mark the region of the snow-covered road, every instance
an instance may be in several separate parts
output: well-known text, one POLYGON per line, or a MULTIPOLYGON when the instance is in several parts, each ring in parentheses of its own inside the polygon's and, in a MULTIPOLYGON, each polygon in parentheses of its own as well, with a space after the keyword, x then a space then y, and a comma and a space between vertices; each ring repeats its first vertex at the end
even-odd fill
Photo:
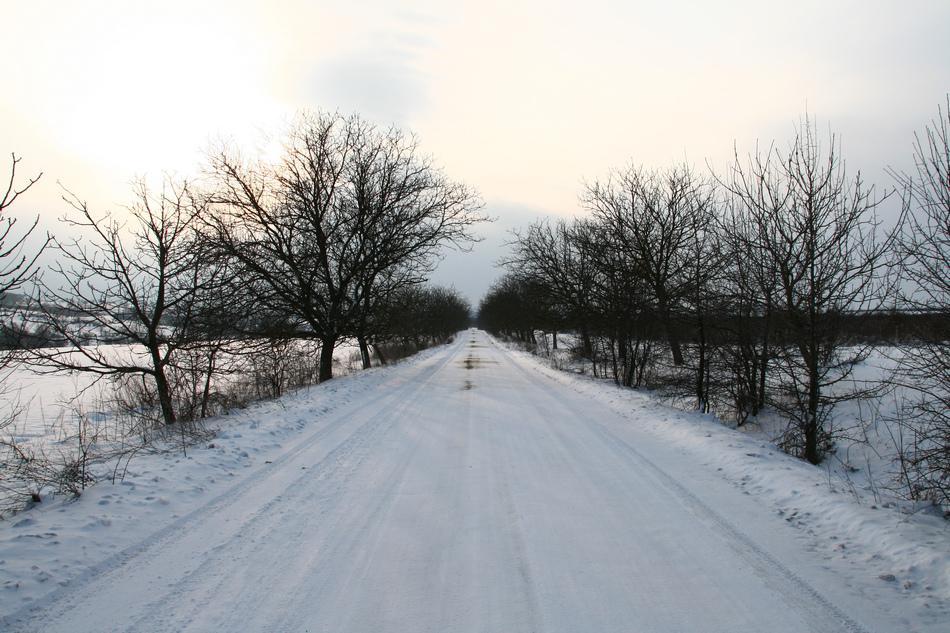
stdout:
POLYGON ((813 551, 790 524, 701 464, 637 428, 601 404, 560 385, 521 356, 501 348, 485 334, 473 330, 425 360, 388 374, 383 384, 361 400, 319 416, 295 441, 197 509, 161 525, 52 596, 14 625, 16 630, 53 632, 166 631, 291 632, 340 631, 604 631, 671 632, 888 631, 908 628, 880 605, 878 593, 813 551))

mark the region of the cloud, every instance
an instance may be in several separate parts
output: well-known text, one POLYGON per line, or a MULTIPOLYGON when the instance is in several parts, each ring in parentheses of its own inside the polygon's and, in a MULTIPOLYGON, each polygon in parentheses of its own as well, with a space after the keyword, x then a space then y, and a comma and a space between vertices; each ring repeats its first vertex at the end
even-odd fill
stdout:
POLYGON ((407 126, 417 116, 425 110, 428 102, 425 76, 411 62, 399 59, 399 55, 386 55, 375 51, 354 54, 322 65, 313 74, 310 93, 317 102, 315 106, 327 109, 339 109, 342 113, 358 112, 367 119, 381 125, 395 124, 401 127, 407 126))
POLYGON ((313 66, 307 80, 307 100, 315 102, 314 107, 339 110, 344 113, 355 112, 380 125, 395 124, 406 129, 425 115, 431 107, 430 86, 435 74, 426 68, 440 47, 432 37, 431 21, 416 13, 403 13, 393 16, 383 24, 365 31, 353 41, 348 49, 328 58, 324 57, 313 66))
POLYGON ((495 221, 477 225, 474 231, 484 239, 473 245, 470 253, 447 249, 443 252, 444 258, 430 279, 432 283, 440 285, 452 285, 470 300, 474 308, 486 293, 491 283, 506 272, 498 265, 502 259, 511 253, 508 244, 514 237, 511 230, 523 231, 529 224, 551 216, 546 209, 500 199, 486 200, 485 213, 495 221))

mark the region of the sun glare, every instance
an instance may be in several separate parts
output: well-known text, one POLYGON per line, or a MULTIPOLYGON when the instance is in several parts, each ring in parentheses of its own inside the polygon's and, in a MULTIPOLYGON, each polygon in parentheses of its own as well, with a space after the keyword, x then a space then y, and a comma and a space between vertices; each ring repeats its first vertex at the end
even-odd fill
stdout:
POLYGON ((267 35, 205 8, 183 8, 185 14, 170 10, 162 14, 124 6, 107 15, 70 7, 36 28, 50 44, 39 56, 22 61, 17 77, 25 119, 44 117, 46 134, 65 150, 81 159, 127 174, 159 170, 186 170, 192 168, 210 136, 230 134, 238 127, 281 116, 286 109, 267 87, 269 68, 274 61, 275 49, 267 35))

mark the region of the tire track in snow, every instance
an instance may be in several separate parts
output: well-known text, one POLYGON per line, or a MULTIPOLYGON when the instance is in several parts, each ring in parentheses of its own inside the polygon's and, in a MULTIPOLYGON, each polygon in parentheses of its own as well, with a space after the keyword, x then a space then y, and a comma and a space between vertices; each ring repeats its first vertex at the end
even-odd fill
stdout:
MULTIPOLYGON (((288 618, 279 619, 264 630, 280 631, 295 628, 293 615, 298 614, 300 587, 287 586, 285 591, 273 591, 274 587, 288 585, 288 566, 298 562, 268 559, 268 542, 278 537, 295 556, 300 556, 297 545, 313 527, 313 521, 301 521, 298 510, 318 505, 317 516, 307 515, 310 520, 326 518, 321 502, 335 495, 314 493, 327 486, 337 489, 345 487, 345 482, 364 466, 367 455, 375 446, 373 440, 390 429, 406 405, 400 403, 377 413, 348 438, 288 486, 279 491, 272 501, 262 506, 241 523, 239 535, 213 548, 206 560, 193 571, 169 586, 167 593, 156 597, 142 610, 146 615, 128 627, 129 633, 167 630, 168 624, 154 619, 166 603, 181 605, 174 612, 175 621, 192 620, 202 615, 226 589, 237 591, 243 588, 233 586, 227 573, 232 564, 254 570, 254 584, 269 589, 271 595, 277 597, 275 612, 289 614, 288 618), (293 514, 292 521, 285 523, 279 509, 282 505, 288 507, 293 514), (191 597, 191 603, 184 603, 184 597, 191 597), (193 596, 202 596, 202 600, 195 600, 193 596)), ((243 607, 231 608, 223 621, 214 621, 215 629, 234 630, 234 626, 249 622, 257 610, 257 605, 245 602, 243 607)), ((382 510, 384 504, 366 507, 370 511, 351 522, 340 538, 358 542, 366 528, 382 510)), ((408 454, 390 476, 386 486, 388 492, 395 487, 408 464, 408 454)), ((391 499, 391 494, 380 497, 383 501, 391 499)))
MULTIPOLYGON (((662 594, 650 590, 650 578, 624 586, 643 589, 657 604, 636 600, 641 612, 606 605, 614 618, 597 619, 599 614, 572 597, 571 572, 606 568, 587 566, 583 554, 620 554, 627 534, 618 523, 630 513, 614 515, 605 549, 583 547, 598 530, 589 520, 563 532, 545 519, 532 494, 550 500, 548 477, 564 458, 589 465, 598 455, 621 475, 637 474, 648 496, 628 497, 615 494, 622 482, 599 502, 580 507, 605 510, 604 500, 652 499, 680 517, 687 540, 653 542, 661 550, 706 542, 705 534, 723 536, 717 561, 740 562, 732 578, 750 579, 769 605, 788 610, 816 630, 861 630, 807 583, 658 466, 597 421, 592 410, 528 363, 501 350, 505 365, 518 369, 474 390, 463 390, 460 372, 447 364, 458 359, 463 346, 455 346, 380 386, 388 392, 352 409, 332 414, 322 429, 334 424, 311 455, 302 444, 317 442, 309 435, 256 475, 260 484, 239 484, 213 499, 220 507, 192 513, 190 521, 206 522, 213 512, 233 517, 234 524, 204 523, 221 531, 198 555, 175 575, 168 585, 139 583, 133 589, 156 593, 118 616, 95 630, 237 630, 260 631, 315 630, 369 630, 365 623, 383 624, 391 613, 405 626, 388 626, 389 630, 581 630, 572 614, 583 614, 597 622, 619 624, 618 616, 665 631, 675 622, 696 622, 697 610, 676 596, 677 586, 662 594), (458 393, 486 395, 493 405, 478 408, 480 419, 475 471, 451 471, 453 481, 432 489, 430 474, 444 472, 452 457, 434 458, 432 432, 447 427, 439 418, 456 413, 443 394, 458 377, 458 393), (439 514, 419 515, 414 494, 468 492, 470 497, 446 496, 455 506, 439 514), (573 543, 582 547, 569 565, 551 564, 552 545, 573 543), (514 393, 523 388, 528 407, 517 410, 533 421, 525 427, 504 408, 514 393), (533 444, 549 428, 556 434, 559 450, 533 444), (453 564, 462 577, 439 577, 439 561, 453 564), (414 522, 424 515, 437 522, 413 535, 414 522), (662 607, 687 606, 687 618, 666 615, 662 607), (274 542, 285 545, 286 561, 271 560, 274 542), (395 419, 402 411, 406 417, 425 413, 422 425, 409 418, 403 427, 395 419), (473 528, 472 537, 453 535, 458 526, 473 528), (528 476, 530 466, 541 466, 542 478, 528 476), (307 540, 313 525, 321 525, 319 536, 307 540), (557 607, 568 597, 568 619, 557 607), (450 589, 448 597, 439 596, 439 587, 450 589), (485 485, 471 486, 475 474, 485 485), (509 391, 490 391, 503 383, 509 391), (396 584, 409 590, 387 591, 396 584), (435 404, 440 414, 428 416, 435 404)), ((82 602, 103 593, 122 609, 122 580, 137 577, 114 568, 86 584, 78 595, 47 606, 31 623, 38 630, 69 630, 70 615, 85 625, 96 621, 82 602)), ((207 528, 195 523, 148 546, 118 565, 141 570, 169 555, 174 562, 178 543, 200 539, 207 528)), ((710 607, 716 569, 688 578, 694 560, 673 564, 678 573, 661 580, 691 579, 710 607)), ((597 483, 604 464, 577 471, 587 483, 597 483)), ((612 556, 629 569, 639 569, 637 559, 612 556)), ((572 501, 583 486, 568 486, 572 501)), ((608 573, 597 580, 632 578, 608 573)), ((622 602, 624 590, 606 593, 622 602)), ((646 554, 654 566, 665 561, 646 554)))
POLYGON ((740 545, 735 551, 751 562, 760 572, 775 571, 802 595, 805 599, 794 600, 797 606, 807 609, 812 608, 810 602, 815 604, 845 630, 851 633, 865 633, 865 629, 840 609, 825 598, 815 589, 734 524, 707 504, 673 477, 637 450, 593 420, 583 419, 591 428, 620 454, 636 465, 643 465, 650 469, 665 486, 679 496, 690 508, 693 512, 704 515, 719 527, 722 533, 740 545))
MULTIPOLYGON (((367 409, 379 407, 381 412, 363 423, 331 449, 321 462, 344 455, 347 449, 367 434, 372 427, 391 414, 393 407, 410 400, 412 395, 424 389, 427 380, 448 364, 458 354, 457 350, 453 353, 441 354, 425 361, 405 375, 394 376, 397 386, 383 389, 374 397, 354 408, 346 406, 332 414, 332 419, 282 455, 279 462, 260 468, 240 482, 223 491, 203 505, 108 558, 92 566, 81 576, 71 579, 69 584, 54 591, 40 604, 29 605, 11 614, 2 623, 21 631, 44 630, 43 622, 69 622, 70 613, 83 606, 89 596, 101 593, 103 584, 121 586, 123 577, 131 568, 144 566, 162 558, 177 547, 186 536, 198 533, 207 519, 229 508, 240 507, 244 498, 274 481, 300 470, 301 461, 309 450, 367 409)), ((307 489, 301 482, 320 477, 306 472, 288 477, 295 490, 307 489)), ((276 497, 255 512, 255 518, 267 517, 281 501, 276 497)), ((124 621, 111 628, 99 628, 103 631, 128 631, 129 622, 124 621)), ((194 570, 186 574, 178 583, 187 583, 194 570)))
POLYGON ((815 621, 823 624, 822 630, 832 630, 828 621, 819 616, 825 616, 837 624, 839 629, 851 633, 865 633, 865 629, 855 620, 823 596, 807 582, 725 517, 703 501, 675 478, 628 443, 578 409, 555 387, 555 383, 539 372, 533 371, 515 360, 512 354, 498 347, 505 361, 524 375, 527 379, 543 388, 566 410, 570 410, 574 417, 585 424, 608 446, 623 459, 635 467, 644 467, 650 471, 658 482, 677 496, 694 516, 703 516, 715 526, 720 534, 731 541, 736 552, 751 564, 754 570, 768 582, 768 578, 777 576, 786 582, 771 585, 793 605, 805 612, 820 611, 815 621))
MULTIPOLYGON (((532 624, 531 631, 543 631, 539 594, 528 554, 525 528, 514 497, 511 490, 511 484, 513 480, 512 461, 510 457, 503 460, 497 454, 492 454, 491 458, 494 472, 501 477, 494 487, 495 502, 499 504, 509 521, 508 535, 514 560, 521 580, 521 590, 526 598, 527 616, 532 624)), ((510 445, 507 450, 512 451, 510 445)))
MULTIPOLYGON (((370 504, 366 496, 361 512, 349 515, 332 529, 325 539, 327 546, 317 561, 315 556, 304 568, 306 583, 294 581, 283 596, 278 592, 280 608, 274 611, 283 615, 267 623, 257 630, 279 632, 299 629, 309 612, 304 607, 312 603, 313 595, 324 595, 332 578, 324 579, 321 572, 325 569, 336 569, 343 566, 342 561, 353 559, 353 551, 365 543, 372 541, 371 535, 396 499, 394 492, 401 483, 410 464, 418 441, 398 455, 397 461, 386 465, 388 472, 370 504), (316 587, 311 580, 317 580, 316 587)), ((403 413, 423 388, 422 383, 399 401, 396 407, 384 409, 376 417, 379 428, 388 420, 386 429, 376 428, 357 446, 339 459, 318 479, 321 484, 332 484, 335 492, 320 498, 331 502, 342 490, 348 489, 347 482, 364 472, 364 462, 379 442, 370 443, 370 439, 378 439, 400 422, 403 413)), ((239 612, 229 613, 222 629, 232 630, 246 620, 239 612)), ((271 582, 287 585, 282 569, 274 567, 271 582)), ((321 519, 327 518, 324 505, 319 513, 321 519)), ((262 583, 267 583, 269 578, 262 578, 262 583)))

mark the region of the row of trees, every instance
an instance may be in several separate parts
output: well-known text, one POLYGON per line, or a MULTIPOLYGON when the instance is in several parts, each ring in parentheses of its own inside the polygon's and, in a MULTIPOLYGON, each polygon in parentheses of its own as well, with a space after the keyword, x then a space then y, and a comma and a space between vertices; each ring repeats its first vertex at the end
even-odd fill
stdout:
MULTIPOLYGON (((175 424, 181 414, 206 416, 212 384, 236 349, 276 341, 313 341, 319 349, 317 380, 332 378, 334 350, 343 338, 358 341, 364 368, 370 366, 372 346, 384 361, 383 344, 392 341, 423 343, 466 326, 470 307, 455 291, 423 286, 444 247, 466 248, 473 240, 481 203, 472 189, 448 179, 419 149, 417 139, 396 129, 380 130, 359 117, 319 112, 298 114, 282 139, 284 154, 278 165, 241 153, 227 143, 211 149, 203 177, 192 182, 167 176, 159 190, 150 189, 143 180, 135 185, 134 204, 121 213, 98 215, 76 196, 68 192, 70 238, 52 240, 59 264, 40 279, 25 329, 53 344, 31 350, 30 361, 40 370, 78 370, 108 376, 142 378, 141 388, 153 396, 165 424, 175 424), (132 355, 119 353, 104 342, 131 343, 132 355), (189 376, 190 390, 184 390, 182 376, 189 376)), ((14 272, 26 273, 33 262, 16 261, 14 272)))
MULTIPOLYGON (((834 135, 823 146, 811 120, 804 121, 787 153, 772 146, 734 164, 726 175, 703 176, 682 165, 654 171, 634 166, 612 172, 604 179, 586 183, 581 200, 587 215, 572 221, 537 221, 513 236, 511 255, 502 262, 508 271, 481 302, 478 318, 483 327, 530 341, 536 332, 575 331, 582 355, 600 372, 627 386, 662 385, 693 401, 698 410, 730 411, 740 425, 767 407, 781 410, 790 422, 781 443, 788 452, 818 464, 833 446, 835 431, 832 412, 838 401, 858 395, 840 386, 867 351, 866 319, 902 298, 904 308, 949 311, 950 209, 947 204, 947 120, 942 118, 917 145, 918 175, 895 174, 902 186, 906 212, 898 230, 883 236, 875 210, 884 198, 847 173, 834 135)), ((926 367, 915 353, 904 355, 908 375, 927 374, 933 386, 929 402, 937 402, 947 430, 946 398, 950 393, 947 332, 939 331, 926 367)), ((946 451, 950 434, 936 442, 946 451)))

